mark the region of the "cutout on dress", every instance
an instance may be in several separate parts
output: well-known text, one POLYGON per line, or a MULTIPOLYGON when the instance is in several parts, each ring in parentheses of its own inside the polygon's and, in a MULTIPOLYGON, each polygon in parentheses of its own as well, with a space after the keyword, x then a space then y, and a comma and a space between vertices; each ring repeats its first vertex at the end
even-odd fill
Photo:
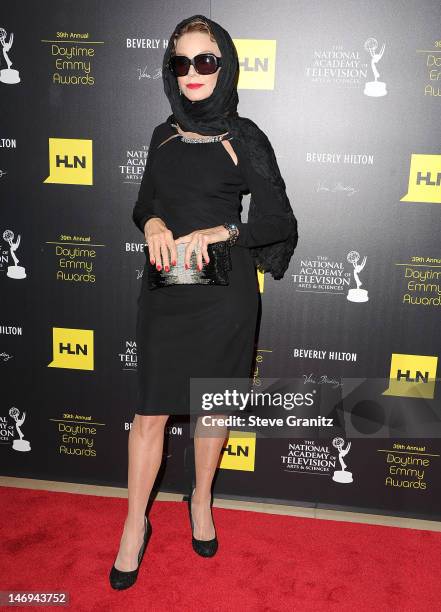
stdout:
POLYGON ((237 155, 232 146, 230 142, 230 139, 226 139, 221 141, 221 143, 236 167, 237 167, 239 162, 238 161, 237 155))

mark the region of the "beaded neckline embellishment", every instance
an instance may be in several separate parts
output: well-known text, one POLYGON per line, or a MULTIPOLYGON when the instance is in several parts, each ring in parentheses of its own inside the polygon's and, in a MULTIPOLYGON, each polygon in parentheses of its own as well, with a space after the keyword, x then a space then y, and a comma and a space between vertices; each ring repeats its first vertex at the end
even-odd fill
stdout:
MULTIPOLYGON (((204 138, 192 138, 184 136, 180 134, 179 134, 182 141, 188 143, 192 143, 196 144, 201 143, 205 143, 218 142, 223 140, 224 136, 228 135, 226 134, 220 135, 208 136, 204 138)), ((178 129, 177 125, 172 123, 170 124, 177 129, 178 129)))

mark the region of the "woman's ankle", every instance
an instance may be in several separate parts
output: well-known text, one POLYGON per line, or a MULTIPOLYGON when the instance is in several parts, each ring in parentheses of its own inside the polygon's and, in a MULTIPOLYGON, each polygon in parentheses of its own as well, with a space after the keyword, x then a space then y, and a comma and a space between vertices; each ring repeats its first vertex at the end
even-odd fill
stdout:
POLYGON ((139 516, 130 516, 128 514, 125 520, 124 526, 127 530, 134 531, 143 531, 145 527, 145 515, 139 516))
POLYGON ((202 491, 198 491, 197 487, 196 487, 192 496, 192 501, 195 501, 195 503, 209 503, 211 500, 211 491, 209 490, 202 491))

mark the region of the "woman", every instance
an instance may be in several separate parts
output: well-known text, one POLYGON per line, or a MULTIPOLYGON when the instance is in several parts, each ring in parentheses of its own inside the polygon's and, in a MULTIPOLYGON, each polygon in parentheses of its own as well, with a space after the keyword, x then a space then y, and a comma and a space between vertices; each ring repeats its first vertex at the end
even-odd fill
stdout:
MULTIPOLYGON (((198 271, 209 262, 208 245, 227 241, 232 259, 228 285, 174 284, 148 290, 146 261, 138 303, 137 334, 139 399, 129 437, 128 510, 118 554, 110 574, 112 588, 123 589, 133 585, 151 532, 151 523, 145 516, 146 506, 162 460, 164 427, 170 414, 190 414, 189 381, 191 377, 214 378, 250 377, 260 297, 255 267, 282 279, 297 242, 297 223, 285 191, 273 150, 265 134, 250 120, 239 116, 236 109, 238 103, 237 84, 239 64, 236 50, 229 34, 221 26, 201 14, 180 21, 171 36, 164 57, 162 71, 165 91, 174 114, 153 130, 147 161, 132 219, 145 237, 150 264, 170 275, 177 262, 177 245, 185 244, 185 265, 191 266, 190 256, 195 252, 198 271), (248 223, 240 222, 241 195, 251 192, 248 223)), ((226 427, 220 427, 204 436, 198 417, 194 442, 196 471, 195 482, 189 497, 189 510, 193 548, 200 556, 214 556, 218 543, 212 515, 212 481, 227 432, 226 427)), ((191 406, 191 413, 198 415, 197 407, 191 406)))

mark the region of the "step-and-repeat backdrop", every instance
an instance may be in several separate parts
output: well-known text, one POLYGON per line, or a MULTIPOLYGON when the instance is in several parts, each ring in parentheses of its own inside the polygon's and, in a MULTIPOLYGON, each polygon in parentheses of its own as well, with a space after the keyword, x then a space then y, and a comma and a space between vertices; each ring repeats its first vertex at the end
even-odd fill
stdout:
MULTIPOLYGON (((146 162, 152 130, 172 112, 162 88, 161 62, 169 36, 180 19, 201 13, 229 30, 240 57, 239 113, 254 120, 271 139, 299 226, 300 240, 283 280, 258 273, 262 310, 252 379, 255 392, 280 379, 297 379, 306 397, 320 398, 320 409, 294 403, 277 410, 286 427, 261 423, 231 426, 215 482, 215 495, 440 519, 440 384, 438 380, 440 340, 441 80, 441 5, 437 0, 364 2, 317 0, 183 2, 102 0, 28 1, 5 2, 0 23, 0 187, 1 209, 0 258, 1 289, 0 338, 1 369, 0 450, 2 475, 125 486, 127 482, 127 439, 136 398, 136 306, 145 261, 143 237, 130 218, 146 162)), ((186 492, 194 467, 193 441, 187 417, 172 417, 167 425, 163 464, 156 484, 163 491, 186 492)), ((243 198, 243 222, 247 214, 249 195, 243 198)))

